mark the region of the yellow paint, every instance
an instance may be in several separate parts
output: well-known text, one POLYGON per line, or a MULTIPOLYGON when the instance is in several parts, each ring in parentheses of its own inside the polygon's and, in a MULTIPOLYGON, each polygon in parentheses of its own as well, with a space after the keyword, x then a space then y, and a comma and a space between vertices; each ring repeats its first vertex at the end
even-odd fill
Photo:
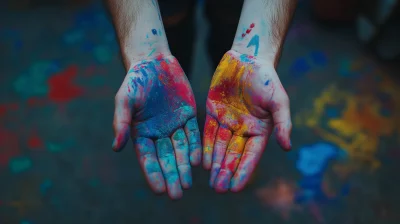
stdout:
POLYGON ((218 96, 211 100, 217 105, 221 105, 220 107, 216 106, 216 113, 220 116, 224 116, 225 119, 230 121, 230 127, 238 133, 243 133, 250 129, 242 119, 243 115, 249 115, 249 112, 244 101, 243 89, 251 87, 250 83, 245 82, 245 76, 248 74, 253 72, 253 68, 251 64, 244 63, 228 53, 226 53, 220 62, 211 82, 210 91, 212 91, 217 88, 219 89, 214 93, 218 93, 218 96))
POLYGON ((217 130, 217 124, 218 124, 216 120, 212 119, 210 120, 209 120, 207 125, 209 126, 205 134, 206 136, 204 144, 204 152, 207 153, 211 153, 213 148, 214 140, 213 136, 214 138, 215 133, 207 133, 214 130, 217 130))
POLYGON ((314 106, 312 110, 297 115, 294 122, 299 126, 306 126, 315 130, 324 139, 334 143, 343 149, 347 151, 348 155, 359 162, 370 164, 373 169, 380 167, 380 162, 375 156, 379 146, 381 137, 391 137, 396 132, 400 138, 400 92, 397 85, 386 76, 382 75, 382 81, 376 83, 379 91, 390 95, 394 99, 395 108, 390 115, 386 117, 380 114, 381 103, 374 95, 372 90, 369 95, 356 95, 338 88, 334 84, 329 87, 318 97, 314 101, 314 106), (326 106, 335 106, 344 105, 344 110, 339 118, 328 119, 326 122, 323 120, 326 106))

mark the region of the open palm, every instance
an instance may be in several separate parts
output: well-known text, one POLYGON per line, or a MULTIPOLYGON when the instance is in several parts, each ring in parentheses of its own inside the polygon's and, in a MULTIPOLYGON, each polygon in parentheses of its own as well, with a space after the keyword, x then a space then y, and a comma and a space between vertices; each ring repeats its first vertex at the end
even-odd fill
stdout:
POLYGON ((182 197, 182 188, 190 188, 192 181, 190 165, 199 165, 201 158, 201 151, 200 136, 196 116, 196 105, 192 90, 186 77, 177 60, 172 55, 152 60, 139 62, 133 65, 127 75, 115 98, 115 110, 114 121, 115 139, 112 147, 116 152, 122 149, 131 135, 138 155, 139 161, 148 182, 153 190, 158 193, 168 191, 169 196, 174 199, 182 197))
POLYGON ((256 166, 262 154, 273 129, 275 127, 278 142, 284 150, 291 149, 290 137, 291 125, 289 101, 285 91, 281 84, 273 65, 266 63, 261 60, 231 50, 225 54, 214 74, 208 95, 207 104, 207 114, 203 140, 203 165, 205 169, 211 169, 210 186, 214 187, 217 192, 226 192, 229 188, 233 191, 239 191, 244 188, 256 166))

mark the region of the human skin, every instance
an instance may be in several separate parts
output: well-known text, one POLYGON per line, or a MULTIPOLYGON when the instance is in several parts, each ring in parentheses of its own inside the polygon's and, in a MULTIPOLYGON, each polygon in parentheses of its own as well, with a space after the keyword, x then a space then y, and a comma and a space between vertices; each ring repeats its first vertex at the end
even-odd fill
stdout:
POLYGON ((296 4, 296 0, 245 0, 238 28, 232 48, 223 57, 213 76, 206 104, 206 110, 207 114, 203 138, 203 167, 211 172, 209 183, 217 192, 222 193, 229 190, 237 192, 243 189, 249 180, 265 148, 273 130, 275 130, 277 140, 281 147, 287 151, 291 149, 290 135, 292 126, 290 115, 289 99, 281 83, 276 70, 281 51, 281 47, 296 4))
POLYGON ((124 65, 128 72, 115 98, 114 128, 115 136, 112 147, 114 151, 121 151, 131 136, 142 169, 149 184, 153 191, 157 193, 167 192, 172 199, 178 199, 182 197, 184 189, 190 188, 192 183, 191 166, 201 164, 201 141, 196 116, 196 106, 194 96, 189 83, 178 61, 171 55, 160 16, 157 1, 143 0, 122 0, 116 1, 108 0, 106 2, 110 10, 120 45, 124 65))

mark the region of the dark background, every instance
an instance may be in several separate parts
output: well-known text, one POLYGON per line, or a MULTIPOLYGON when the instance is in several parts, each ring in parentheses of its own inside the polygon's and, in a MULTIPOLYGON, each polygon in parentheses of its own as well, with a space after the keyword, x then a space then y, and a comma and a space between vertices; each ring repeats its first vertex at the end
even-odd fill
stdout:
MULTIPOLYGON (((121 63, 113 29, 101 3, 88 1, 3 1, 0 7, 0 224, 83 223, 274 223, 336 223, 355 224, 400 223, 399 165, 400 161, 400 95, 398 58, 399 48, 398 23, 395 17, 380 23, 375 20, 379 7, 347 1, 299 1, 298 8, 287 37, 278 72, 291 100, 291 110, 294 127, 292 137, 293 151, 285 154, 274 141, 270 142, 251 183, 243 192, 220 195, 208 187, 208 173, 197 166, 193 171, 194 181, 193 188, 185 192, 182 201, 171 201, 166 195, 156 196, 151 192, 141 172, 130 143, 121 154, 111 150, 114 95, 122 82, 125 72, 121 63), (370 30, 366 18, 378 33, 369 41, 364 41, 370 30)), ((196 11, 197 35, 191 74, 191 83, 197 99, 200 118, 204 116, 205 101, 212 71, 205 47, 208 25, 202 14, 201 1, 196 11)))

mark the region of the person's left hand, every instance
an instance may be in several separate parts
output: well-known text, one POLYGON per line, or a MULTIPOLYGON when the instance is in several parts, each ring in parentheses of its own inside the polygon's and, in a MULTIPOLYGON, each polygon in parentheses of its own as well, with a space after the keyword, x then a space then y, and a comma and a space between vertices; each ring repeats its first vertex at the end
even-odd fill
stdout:
POLYGON ((290 117, 289 100, 272 63, 267 61, 230 50, 224 56, 214 74, 208 95, 206 107, 207 113, 203 139, 203 168, 211 169, 210 186, 215 188, 216 192, 225 192, 229 189, 236 192, 244 188, 256 166, 266 146, 274 126, 278 142, 284 150, 290 150, 291 146, 290 139, 290 134, 292 126, 290 117))

